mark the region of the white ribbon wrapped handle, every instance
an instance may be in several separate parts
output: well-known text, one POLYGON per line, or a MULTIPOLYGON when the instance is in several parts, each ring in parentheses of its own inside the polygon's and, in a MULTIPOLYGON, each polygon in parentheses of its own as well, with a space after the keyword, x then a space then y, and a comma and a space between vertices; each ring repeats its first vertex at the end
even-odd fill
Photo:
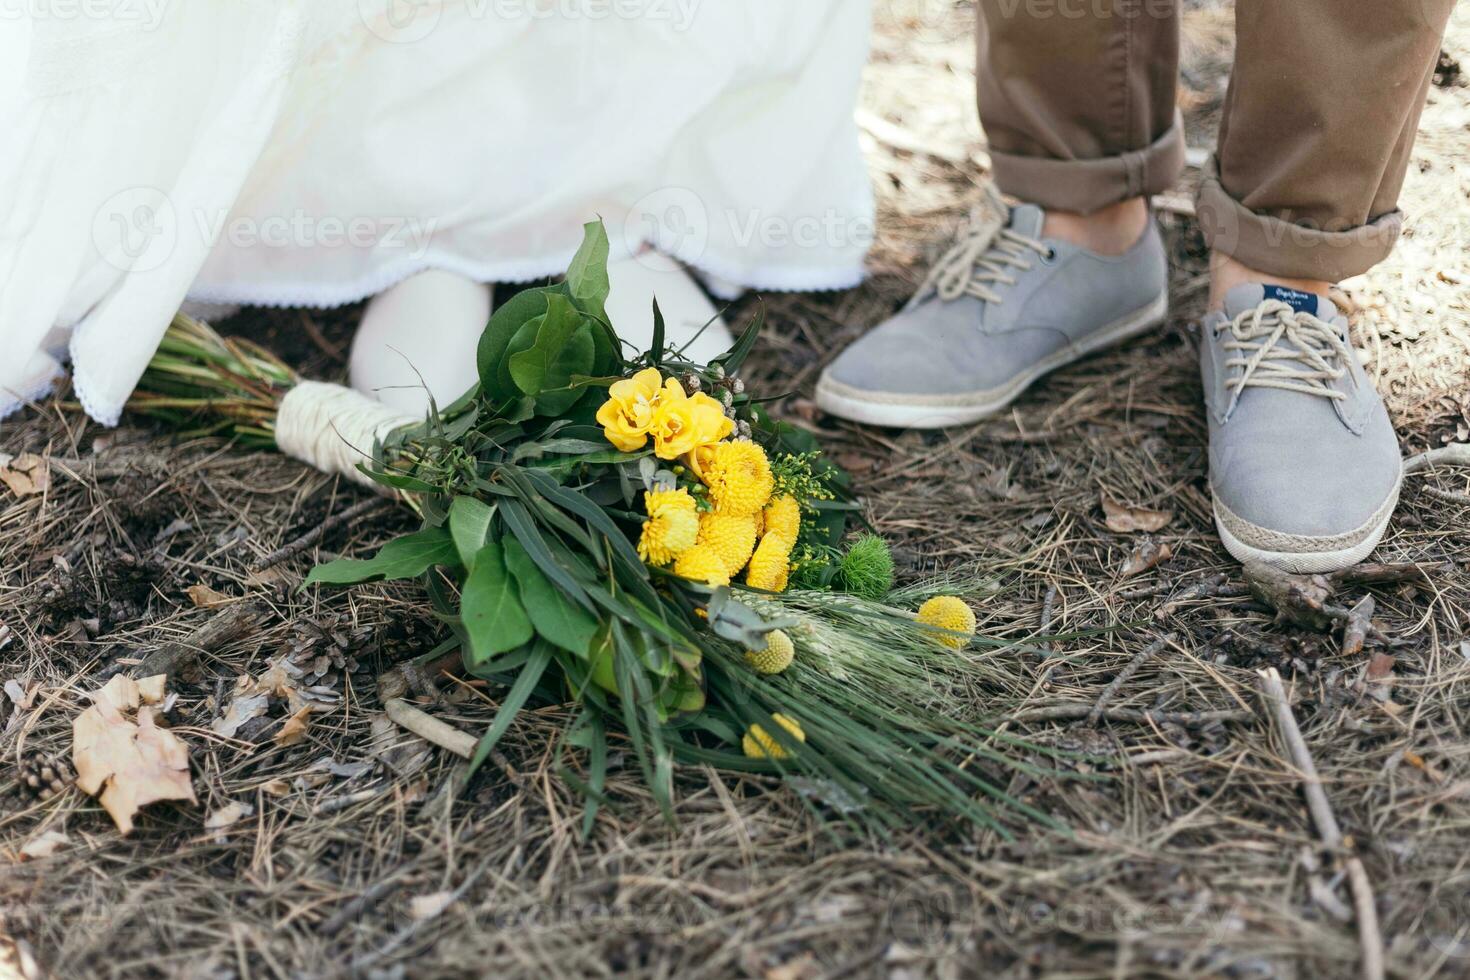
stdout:
POLYGON ((398 428, 419 423, 421 419, 397 411, 352 389, 329 383, 303 381, 290 390, 281 401, 276 422, 276 442, 281 451, 324 472, 339 474, 354 482, 383 491, 382 487, 356 468, 361 463, 372 463, 371 453, 376 442, 398 428))

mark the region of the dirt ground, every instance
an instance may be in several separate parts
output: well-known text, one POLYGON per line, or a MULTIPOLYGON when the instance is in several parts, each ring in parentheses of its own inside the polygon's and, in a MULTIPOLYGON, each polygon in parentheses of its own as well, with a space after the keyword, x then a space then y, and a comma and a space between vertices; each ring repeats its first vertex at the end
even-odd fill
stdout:
MULTIPOLYGON (((526 715, 502 744, 505 759, 454 795, 455 760, 385 721, 377 676, 437 640, 428 607, 413 587, 294 592, 315 557, 365 551, 412 521, 385 505, 264 572, 267 554, 368 495, 288 461, 206 439, 180 441, 136 418, 108 432, 54 401, 5 424, 4 449, 55 458, 49 492, 0 500, 0 790, 0 977, 291 977, 640 976, 867 977, 1336 977, 1356 974, 1360 940, 1342 860, 1349 846, 1366 870, 1392 977, 1470 976, 1470 508, 1465 470, 1411 476, 1379 560, 1454 564, 1417 583, 1342 587, 1340 603, 1373 595, 1380 638, 1345 656, 1338 635, 1282 626, 1250 599, 1211 529, 1192 326, 1203 306, 1205 257, 1187 206, 1194 169, 1161 205, 1175 262, 1172 318, 1164 331, 1051 376, 1001 418, 946 433, 868 431, 820 417, 807 399, 820 365, 909 294, 933 245, 982 195, 986 156, 971 102, 973 8, 966 4, 880 0, 861 119, 881 212, 869 283, 844 293, 769 296, 769 335, 746 376, 769 391, 792 391, 780 411, 819 430, 857 479, 869 517, 896 543, 904 576, 978 562, 1001 586, 979 613, 985 636, 1051 644, 1049 658, 1002 647, 989 656, 997 682, 983 713, 1036 742, 1088 753, 1067 781, 1013 784, 1010 791, 1067 822, 1073 833, 956 834, 921 825, 884 840, 826 831, 787 790, 702 770, 682 770, 677 830, 668 830, 632 770, 613 769, 611 799, 588 842, 578 840, 578 804, 547 748, 564 715, 553 706, 526 715), (197 585, 258 609, 261 623, 213 652, 167 710, 190 749, 198 807, 158 804, 122 839, 95 801, 71 787, 39 800, 22 782, 68 751, 72 719, 104 678, 219 614, 190 600, 197 585), (1278 668, 1348 846, 1336 854, 1320 848, 1293 766, 1259 701, 1257 668, 1278 668), (318 706, 304 739, 281 747, 282 706, 247 720, 223 718, 237 680, 284 656, 318 706), (1130 577, 1123 570, 1143 538, 1106 527, 1101 495, 1173 515, 1153 538, 1171 557, 1130 577)), ((1406 454, 1470 438, 1470 87, 1449 62, 1430 95, 1403 198, 1409 229, 1393 258, 1345 288, 1357 342, 1387 400, 1406 454)), ((358 310, 247 312, 227 327, 262 338, 313 376, 335 378, 358 310)), ((1229 59, 1229 7, 1191 4, 1181 95, 1195 148, 1209 147, 1229 59)), ((430 711, 472 732, 485 725, 503 691, 447 682, 430 711)), ((1445 47, 1451 58, 1470 59, 1470 17, 1457 14, 1445 47)))

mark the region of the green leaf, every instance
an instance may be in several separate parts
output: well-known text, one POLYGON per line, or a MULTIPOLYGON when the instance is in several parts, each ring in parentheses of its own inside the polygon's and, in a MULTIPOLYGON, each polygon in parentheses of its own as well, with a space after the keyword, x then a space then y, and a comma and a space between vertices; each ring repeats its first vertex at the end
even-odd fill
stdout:
POLYGON ((521 670, 497 712, 491 726, 481 738, 470 762, 470 773, 474 773, 487 757, 504 734, 535 688, 551 659, 551 647, 548 643, 538 642, 533 649, 531 656, 521 670))
POLYGON ((475 557, 473 567, 464 584, 461 594, 461 619, 470 643, 466 665, 472 672, 494 655, 529 642, 533 634, 531 623, 520 601, 515 584, 507 570, 500 543, 492 539, 485 543, 475 557))
MULTIPOLYGON (((547 307, 536 330, 534 343, 527 349, 511 354, 508 361, 511 378, 522 393, 534 396, 540 394, 549 384, 549 373, 553 364, 560 356, 573 334, 584 321, 583 317, 568 299, 556 294, 546 294, 547 307)), ((589 355, 585 370, 590 370, 591 360, 589 355)), ((590 336, 587 348, 590 356, 590 336)))
POLYGON ((491 401, 498 402, 509 400, 519 395, 519 391, 509 384, 508 374, 503 371, 508 348, 513 337, 529 322, 545 314, 547 307, 547 294, 551 291, 548 286, 520 291, 495 310, 481 336, 477 351, 477 367, 483 392, 491 401))
POLYGON ((475 557, 485 543, 494 513, 494 507, 474 497, 463 495, 456 495, 449 508, 449 530, 461 562, 467 569, 473 569, 475 557))
POLYGON ((537 634, 544 639, 580 657, 587 657, 591 642, 598 628, 598 620, 558 590, 541 570, 522 544, 514 538, 506 538, 503 543, 505 562, 518 587, 521 601, 537 634))
POLYGON ((610 251, 608 236, 602 221, 598 219, 584 224, 584 238, 568 269, 565 279, 572 297, 581 309, 605 321, 607 317, 605 303, 610 290, 610 284, 607 268, 610 251))
POLYGON ((377 580, 393 580, 414 578, 436 565, 458 565, 459 559, 448 529, 434 526, 389 541, 370 559, 341 558, 312 568, 302 587, 317 584, 349 584, 377 580))

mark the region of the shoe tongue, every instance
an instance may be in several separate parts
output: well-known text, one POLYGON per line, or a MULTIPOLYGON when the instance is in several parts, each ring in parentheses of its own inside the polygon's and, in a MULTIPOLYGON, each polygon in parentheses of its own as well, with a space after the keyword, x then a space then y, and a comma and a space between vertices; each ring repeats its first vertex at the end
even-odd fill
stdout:
POLYGON ((1031 238, 1040 239, 1045 219, 1045 211, 1040 207, 1033 204, 1020 204, 1012 209, 1008 226, 1013 231, 1031 238))
POLYGON ((1330 324, 1340 316, 1334 303, 1326 296, 1282 286, 1268 284, 1246 283, 1234 287, 1227 292, 1224 299, 1224 312, 1228 319, 1251 310, 1267 300, 1277 300, 1290 306, 1298 312, 1306 312, 1330 324))

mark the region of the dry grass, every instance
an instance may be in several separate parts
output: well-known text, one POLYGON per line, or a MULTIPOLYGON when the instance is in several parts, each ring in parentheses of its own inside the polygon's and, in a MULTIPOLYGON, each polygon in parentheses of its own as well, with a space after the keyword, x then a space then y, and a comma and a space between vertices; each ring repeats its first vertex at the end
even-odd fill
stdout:
MULTIPOLYGON (((413 589, 292 592, 314 554, 362 550, 407 525, 394 510, 326 536, 319 550, 255 575, 261 557, 362 496, 284 459, 132 428, 108 433, 51 403, 5 427, 5 448, 111 462, 56 475, 47 496, 0 500, 0 622, 13 631, 2 673, 35 695, 28 708, 0 707, 0 912, 17 948, 57 977, 856 976, 1342 976, 1354 972, 1358 946, 1336 857, 1319 851, 1294 771, 1257 704, 1255 667, 1280 668, 1339 820, 1368 868, 1394 976, 1464 976, 1470 969, 1470 758, 1468 508, 1426 496, 1422 486, 1464 491, 1463 473, 1412 478, 1380 557, 1462 562, 1429 585, 1376 588, 1379 626, 1397 642, 1386 679, 1366 678, 1366 656, 1341 657, 1335 638, 1275 625, 1261 608, 1226 595, 1165 607, 1170 595, 1207 574, 1239 575, 1211 533, 1190 322, 1201 312, 1204 262, 1196 229, 1171 218, 1176 314, 1161 334, 1062 371, 1022 399, 1010 416, 949 433, 889 433, 834 424, 796 394, 784 412, 819 428, 860 483, 871 518, 895 541, 907 577, 977 560, 1008 585, 981 613, 988 636, 1032 637, 1049 607, 1051 633, 1109 632, 1055 642, 1052 659, 1001 651, 992 658, 994 706, 1013 732, 1092 755, 1085 782, 1012 785, 1011 790, 1071 823, 1075 834, 955 838, 922 826, 885 841, 828 836, 790 795, 758 782, 686 770, 677 831, 665 828, 633 771, 613 770, 613 801, 587 843, 576 838, 577 804, 546 749, 560 710, 533 713, 503 743, 505 759, 453 798, 454 761, 384 722, 375 675, 433 643, 434 625, 413 589), (191 607, 183 590, 199 582, 262 607, 266 626, 206 658, 200 683, 181 686, 169 718, 192 750, 200 809, 157 806, 122 840, 95 803, 72 789, 39 803, 19 791, 17 763, 66 751, 71 720, 106 669, 186 634, 211 614, 191 607), (300 745, 275 746, 280 709, 227 738, 212 731, 236 680, 290 650, 314 668, 326 703, 300 745), (1120 685, 1109 708, 1237 712, 1222 724, 1036 719, 1036 712, 1092 704, 1139 651, 1167 631, 1177 637, 1120 685), (1119 571, 1138 541, 1104 527, 1100 492, 1176 513, 1161 535, 1174 557, 1130 580, 1119 571), (11 856, 49 830, 67 839, 52 856, 11 864, 11 856), (237 802, 252 812, 216 832, 201 820, 237 802)), ((821 363, 906 297, 936 236, 979 198, 984 147, 969 104, 971 51, 966 7, 885 0, 865 89, 865 108, 920 140, 925 153, 870 142, 882 218, 871 283, 843 294, 771 297, 770 338, 750 369, 754 382, 807 392, 821 363)), ((1461 230, 1470 210, 1470 172, 1464 160, 1470 87, 1434 89, 1404 196, 1412 230, 1394 258, 1349 288, 1358 345, 1369 355, 1407 452, 1466 437, 1470 422, 1470 273, 1461 230)), ((235 322, 318 376, 332 376, 356 309, 329 314, 254 313, 235 322), (310 314, 326 346, 298 328, 310 314)), ((1217 107, 1221 12, 1191 11, 1191 133, 1217 107)), ((472 730, 492 714, 499 690, 448 684, 434 713, 472 730)), ((1447 49, 1470 56, 1470 26, 1458 20, 1447 49)))

